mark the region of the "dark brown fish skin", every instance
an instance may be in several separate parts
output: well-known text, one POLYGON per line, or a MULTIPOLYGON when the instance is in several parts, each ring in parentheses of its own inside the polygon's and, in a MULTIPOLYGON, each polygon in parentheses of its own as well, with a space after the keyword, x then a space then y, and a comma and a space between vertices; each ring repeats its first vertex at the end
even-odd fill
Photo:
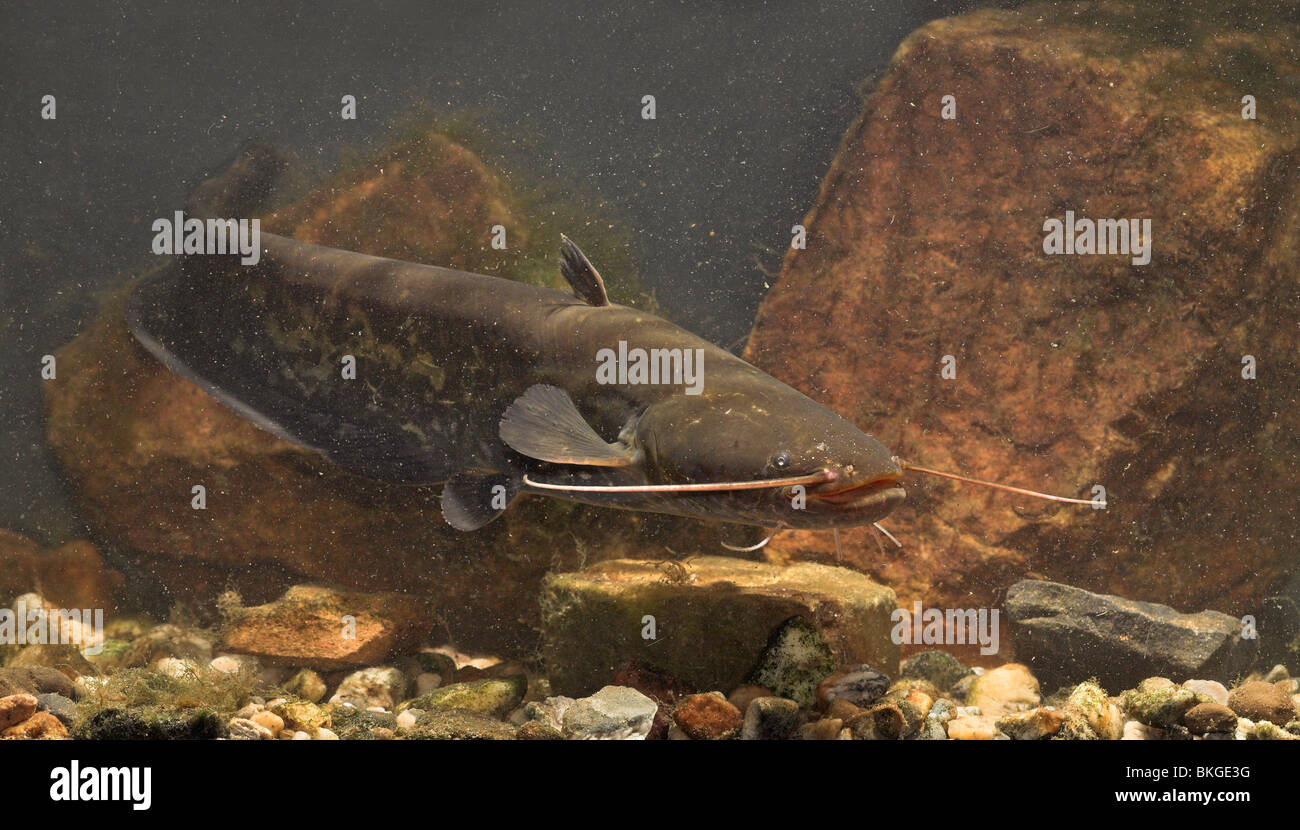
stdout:
MULTIPOLYGON (((859 525, 880 519, 904 498, 901 487, 887 485, 902 474, 888 449, 833 412, 726 351, 658 317, 621 305, 592 305, 563 292, 492 277, 337 250, 263 233, 259 263, 240 267, 234 257, 190 256, 137 287, 127 307, 131 328, 150 351, 261 427, 318 452, 352 472, 386 480, 432 484, 466 473, 499 473, 518 483, 526 472, 533 480, 573 484, 679 484, 776 478, 831 469, 837 479, 800 495, 782 488, 697 494, 543 494, 608 506, 757 524, 812 528, 859 525), (500 439, 497 426, 505 409, 535 383, 565 389, 585 419, 606 442, 622 440, 641 453, 640 464, 618 468, 549 463, 518 454, 500 439), (622 340, 634 348, 703 350, 703 393, 689 396, 680 385, 599 384, 596 353, 622 340), (817 498, 871 482, 861 497, 817 498), (356 358, 356 379, 343 379, 341 369, 346 354, 356 358), (783 467, 773 462, 780 453, 789 459, 783 467)), ((229 191, 208 181, 198 192, 229 191)))

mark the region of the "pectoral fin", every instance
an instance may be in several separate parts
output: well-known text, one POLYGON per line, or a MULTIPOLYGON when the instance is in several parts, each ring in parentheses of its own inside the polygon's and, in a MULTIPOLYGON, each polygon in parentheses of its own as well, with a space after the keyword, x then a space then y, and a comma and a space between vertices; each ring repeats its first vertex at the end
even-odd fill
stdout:
POLYGON ((554 463, 614 467, 630 466, 636 463, 638 455, 626 445, 605 442, 585 420, 568 394, 558 387, 539 384, 531 387, 508 407, 500 421, 499 435, 505 443, 520 454, 536 459, 554 463))

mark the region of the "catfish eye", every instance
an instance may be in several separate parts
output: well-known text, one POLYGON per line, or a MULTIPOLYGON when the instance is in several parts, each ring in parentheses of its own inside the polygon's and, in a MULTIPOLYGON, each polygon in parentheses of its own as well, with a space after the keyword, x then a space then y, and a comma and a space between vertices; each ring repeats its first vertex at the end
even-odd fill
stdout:
POLYGON ((791 463, 791 455, 787 452, 780 452, 771 459, 771 463, 774 468, 778 470, 784 470, 789 468, 791 463))

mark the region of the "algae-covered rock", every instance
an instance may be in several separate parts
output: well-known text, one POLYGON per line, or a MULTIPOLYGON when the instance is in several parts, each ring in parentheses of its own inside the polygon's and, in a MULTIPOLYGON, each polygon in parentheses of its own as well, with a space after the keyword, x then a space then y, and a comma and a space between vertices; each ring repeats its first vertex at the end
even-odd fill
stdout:
POLYGON ((323 728, 329 728, 332 723, 332 710, 304 700, 279 700, 269 705, 270 711, 282 718, 287 728, 312 734, 323 728))
POLYGON ((918 678, 928 680, 940 691, 947 692, 959 681, 971 673, 971 669, 960 662, 954 655, 942 650, 930 649, 909 656, 902 662, 899 672, 900 678, 918 678))
MULTIPOLYGON (((792 617, 774 631, 768 646, 764 649, 750 678, 751 682, 770 688, 778 696, 795 700, 802 706, 809 707, 816 703, 818 686, 834 672, 834 658, 830 649, 815 626, 800 617, 792 617)), ((863 696, 870 695, 886 678, 869 669, 870 674, 858 673, 861 683, 855 683, 850 678, 844 691, 863 696)))
MULTIPOLYGON (((556 692, 579 697, 608 683, 618 668, 632 660, 653 664, 693 689, 733 689, 746 681, 775 630, 795 616, 805 620, 829 648, 832 664, 866 664, 888 670, 897 665, 899 650, 890 637, 896 600, 893 592, 850 570, 806 563, 785 567, 709 555, 690 559, 688 580, 666 579, 656 562, 623 560, 599 563, 579 572, 555 574, 547 579, 542 598, 543 622, 543 661, 556 692)), ((823 671, 810 688, 831 672, 822 664, 823 671)))
POLYGON ((1004 715, 997 720, 996 725, 999 730, 1014 740, 1037 740, 1050 737, 1058 733, 1064 724, 1065 716, 1063 712, 1050 707, 1038 707, 1029 711, 1004 715))
POLYGON ((515 728, 482 713, 461 709, 434 709, 422 714, 413 727, 404 731, 404 737, 415 740, 515 740, 515 728))
POLYGON ((324 697, 327 690, 327 686, 319 674, 313 670, 303 668, 296 673, 283 685, 284 691, 293 696, 312 703, 319 703, 324 697))
POLYGON ((790 740, 796 737, 803 721, 798 702, 778 697, 759 697, 751 701, 745 713, 741 735, 742 740, 790 740))
POLYGON ((1079 684, 1071 690, 1063 708, 1066 714, 1066 722, 1063 728, 1066 738, 1119 740, 1124 727, 1123 714, 1119 706, 1111 701, 1105 690, 1094 681, 1089 680, 1079 684))
POLYGON ((197 708, 178 710, 162 706, 142 706, 119 709, 113 708, 98 711, 78 723, 73 732, 75 738, 93 740, 190 740, 213 739, 226 736, 229 726, 217 713, 209 709, 197 708))
POLYGON ((1145 689, 1141 688, 1126 691, 1121 697, 1121 706, 1130 717, 1144 725, 1160 729, 1168 729, 1181 725, 1184 715, 1198 703, 1195 693, 1180 688, 1147 686, 1145 689))
POLYGON ((340 684, 330 699, 331 704, 350 703, 359 709, 368 709, 376 707, 391 711, 404 696, 408 681, 401 671, 391 667, 380 666, 366 668, 348 675, 340 684))
POLYGON ((397 726, 396 717, 389 713, 374 712, 348 705, 339 705, 332 708, 330 729, 342 740, 378 740, 387 739, 383 730, 396 730, 397 726))
POLYGON ((527 678, 521 675, 504 679, 488 679, 454 684, 436 689, 426 695, 403 702, 398 706, 398 712, 411 708, 425 710, 440 709, 461 709, 502 718, 521 703, 527 690, 527 678))
POLYGON ((408 594, 341 591, 319 585, 295 585, 278 600, 261 606, 246 607, 230 604, 223 605, 222 649, 257 656, 267 663, 327 669, 377 664, 393 653, 416 648, 435 624, 428 600, 408 594))
POLYGON ((164 624, 152 628, 132 641, 131 649, 125 658, 123 664, 132 667, 144 667, 154 664, 159 658, 170 657, 187 660, 207 665, 213 657, 213 644, 210 636, 205 632, 171 624, 164 624))

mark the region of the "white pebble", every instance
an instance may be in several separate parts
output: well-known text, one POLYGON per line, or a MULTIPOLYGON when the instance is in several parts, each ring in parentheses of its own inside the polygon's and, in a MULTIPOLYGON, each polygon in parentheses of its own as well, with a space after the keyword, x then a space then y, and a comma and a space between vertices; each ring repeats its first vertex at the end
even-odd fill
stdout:
POLYGON ((442 676, 436 673, 425 672, 419 674, 416 679, 417 693, 417 697, 430 693, 440 687, 442 683, 442 676))
POLYGON ((325 727, 320 727, 317 731, 316 740, 340 740, 337 734, 325 727))
POLYGON ((397 729, 408 730, 414 728, 421 712, 414 709, 407 709, 397 715, 396 722, 397 729))

